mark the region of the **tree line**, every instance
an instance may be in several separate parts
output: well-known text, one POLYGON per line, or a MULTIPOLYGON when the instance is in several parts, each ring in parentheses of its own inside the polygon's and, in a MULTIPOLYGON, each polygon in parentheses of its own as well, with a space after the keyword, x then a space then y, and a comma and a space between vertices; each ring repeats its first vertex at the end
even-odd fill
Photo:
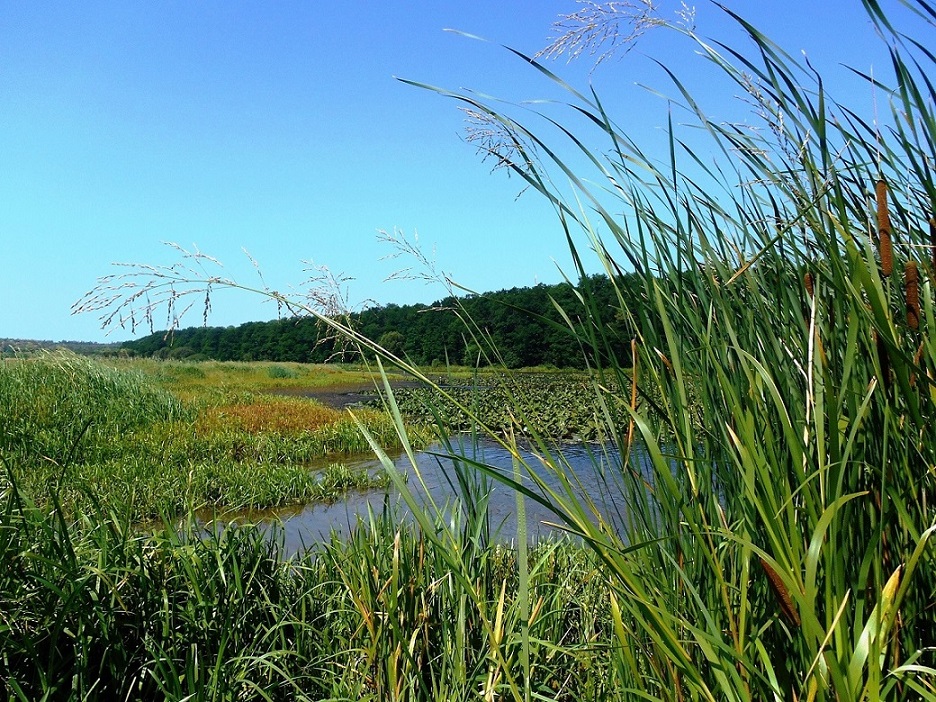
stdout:
MULTIPOLYGON (((510 368, 549 366, 564 368, 583 367, 588 357, 574 340, 568 324, 579 328, 600 318, 604 321, 599 332, 618 342, 611 345, 626 353, 633 333, 623 315, 614 311, 620 308, 611 280, 602 275, 584 277, 578 283, 542 284, 456 298, 450 296, 429 304, 402 305, 388 304, 349 314, 345 322, 364 335, 379 342, 387 350, 420 365, 479 365, 502 364, 510 368), (482 357, 478 336, 488 337, 499 351, 500 358, 482 357), (588 314, 585 305, 594 305, 600 317, 588 314)), ((294 317, 225 327, 195 327, 155 333, 123 344, 123 349, 132 355, 176 359, 232 361, 285 361, 311 363, 360 360, 356 350, 341 345, 322 323, 310 317, 294 317)))

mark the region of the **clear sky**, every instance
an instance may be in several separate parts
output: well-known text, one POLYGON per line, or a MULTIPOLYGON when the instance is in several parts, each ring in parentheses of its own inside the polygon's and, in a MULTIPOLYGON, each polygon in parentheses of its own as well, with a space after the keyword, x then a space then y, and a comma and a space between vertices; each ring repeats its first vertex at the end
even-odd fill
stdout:
MULTIPOLYGON (((272 287, 285 289, 304 280, 303 259, 355 277, 348 289, 352 304, 433 302, 445 290, 413 281, 383 281, 407 261, 383 259, 393 250, 378 240, 377 231, 399 229, 434 254, 440 268, 474 290, 493 290, 561 280, 557 265, 569 269, 564 239, 551 208, 532 192, 518 197, 520 181, 490 169, 464 140, 464 116, 453 101, 394 80, 395 75, 450 88, 468 87, 515 101, 553 95, 549 84, 498 46, 502 43, 532 54, 548 42, 553 20, 580 7, 572 0, 426 0, 300 1, 34 2, 6 0, 0 10, 0 338, 103 341, 130 338, 119 329, 106 338, 93 315, 70 316, 70 306, 117 262, 172 263, 176 257, 161 241, 197 248, 225 262, 225 274, 252 284, 254 271, 240 249, 249 250, 272 287), (485 44, 443 29, 454 28, 492 40, 485 44)), ((725 0, 732 7, 794 54, 803 48, 815 62, 847 80, 838 63, 886 72, 887 60, 857 0, 725 0)), ((602 65, 590 79, 624 126, 642 143, 659 143, 667 105, 637 83, 674 92, 647 55, 663 60, 704 95, 708 86, 690 47, 672 37, 648 35, 628 56, 602 65)), ((225 325, 276 317, 276 309, 246 294, 218 294, 209 324, 225 325)), ((696 4, 699 34, 738 38, 724 14, 709 2, 696 4)), ((587 84, 587 61, 571 66, 560 60, 550 67, 584 88, 587 84)), ((712 110, 738 114, 739 102, 713 84, 712 110)), ((660 0, 660 11, 670 17, 680 3, 660 0)), ((867 88, 856 104, 874 109, 867 88)))

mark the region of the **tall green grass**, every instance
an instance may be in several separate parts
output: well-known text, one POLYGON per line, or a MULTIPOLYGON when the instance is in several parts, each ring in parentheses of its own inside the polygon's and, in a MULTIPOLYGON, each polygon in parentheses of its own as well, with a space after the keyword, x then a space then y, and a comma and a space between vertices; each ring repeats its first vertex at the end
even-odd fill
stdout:
MULTIPOLYGON (((385 478, 335 464, 325 470, 310 469, 311 461, 334 460, 369 449, 354 419, 302 399, 260 397, 213 387, 184 402, 152 376, 131 368, 115 368, 67 353, 3 361, 0 367, 0 457, 5 459, 22 492, 41 504, 49 504, 55 496, 67 511, 98 502, 123 511, 137 521, 184 513, 188 508, 209 507, 229 510, 336 499, 349 489, 382 487, 385 478), (238 420, 258 417, 271 422, 271 427, 238 424, 238 420)), ((359 417, 389 447, 396 440, 396 428, 387 414, 370 410, 359 417)))
MULTIPOLYGON (((617 309, 600 310, 584 288, 590 324, 583 333, 570 323, 569 339, 609 362, 595 369, 594 403, 625 455, 638 439, 646 446, 649 466, 625 464, 623 487, 629 507, 624 534, 600 528, 572 489, 549 489, 545 480, 528 488, 593 548, 613 586, 611 597, 621 694, 662 699, 877 699, 936 695, 933 549, 936 418, 932 220, 936 206, 932 166, 936 133, 931 74, 935 60, 923 37, 901 36, 876 2, 866 1, 871 20, 888 42, 894 83, 876 73, 867 88, 889 98, 893 111, 887 128, 875 129, 871 116, 837 103, 819 75, 727 10, 754 43, 748 54, 675 26, 756 105, 766 124, 758 131, 708 120, 675 70, 662 66, 710 142, 705 153, 670 120, 670 162, 654 162, 605 111, 597 94, 577 92, 535 59, 519 57, 568 94, 570 118, 585 117, 594 134, 565 128, 554 116, 515 115, 470 93, 444 93, 467 105, 503 135, 494 155, 556 207, 583 281, 587 265, 576 241, 582 231, 606 274, 620 286, 617 309), (633 341, 630 367, 619 366, 620 343, 606 336, 603 321, 623 314, 639 332, 633 341), (553 186, 557 172, 571 182, 572 196, 553 186), (624 287, 626 271, 638 274, 641 285, 624 287), (539 136, 556 128, 563 145, 539 136), (588 164, 588 174, 568 164, 588 164)), ((556 451, 542 443, 541 475, 564 471, 556 451)), ((932 25, 936 6, 921 0, 907 4, 932 25)), ((513 478, 491 466, 479 468, 508 484, 513 478)), ((485 344, 483 330, 474 329, 476 343, 485 344)))
POLYGON ((60 352, 24 359, 5 359, 0 368, 0 403, 4 408, 2 447, 26 457, 39 457, 56 462, 92 460, 106 457, 109 446, 118 442, 122 436, 157 423, 179 421, 191 416, 184 406, 168 392, 158 388, 139 372, 116 372, 90 360, 67 352, 60 352))
POLYGON ((69 524, 58 511, 39 508, 7 481, 0 499, 0 684, 8 699, 397 700, 499 698, 505 676, 513 676, 521 640, 516 634, 521 616, 530 630, 525 645, 530 689, 557 699, 596 698, 608 693, 607 648, 576 643, 601 639, 609 626, 606 584, 589 553, 568 544, 543 545, 530 551, 526 596, 519 600, 515 552, 503 547, 441 549, 388 511, 374 515, 348 539, 333 538, 290 560, 285 557, 280 540, 248 525, 205 532, 193 521, 142 532, 116 513, 90 510, 69 524))

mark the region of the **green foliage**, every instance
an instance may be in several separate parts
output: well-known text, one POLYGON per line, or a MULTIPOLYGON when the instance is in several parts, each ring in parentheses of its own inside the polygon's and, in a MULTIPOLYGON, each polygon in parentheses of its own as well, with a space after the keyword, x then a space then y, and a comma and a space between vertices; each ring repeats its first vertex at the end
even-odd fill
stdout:
MULTIPOLYGON (((26 699, 68 691, 148 695, 154 683, 165 696, 414 699, 878 700, 936 698, 935 532, 936 528, 936 318, 930 221, 936 208, 933 57, 925 40, 897 32, 877 0, 862 0, 874 27, 887 42, 894 76, 875 75, 868 84, 891 101, 891 114, 879 120, 836 102, 822 78, 726 9, 753 43, 749 53, 702 38, 683 25, 673 27, 756 104, 762 130, 710 121, 673 69, 662 67, 712 148, 705 152, 669 122, 669 163, 652 161, 609 116, 595 91, 580 93, 533 58, 518 58, 567 94, 575 129, 527 102, 516 118, 505 103, 486 104, 478 92, 448 93, 505 137, 488 145, 500 162, 557 208, 583 284, 572 302, 552 306, 591 373, 592 409, 622 456, 616 481, 626 505, 616 525, 582 494, 557 445, 534 424, 524 423, 532 451, 520 451, 515 432, 499 430, 488 409, 402 360, 400 367, 434 388, 429 403, 461 497, 455 505, 439 506, 419 500, 411 486, 422 480, 400 408, 385 378, 386 407, 413 470, 409 484, 362 421, 361 428, 412 516, 412 526, 398 527, 393 515, 382 515, 345 542, 334 540, 311 559, 284 564, 251 532, 134 536, 133 545, 163 540, 152 556, 138 557, 116 522, 98 513, 73 531, 58 508, 42 513, 25 504, 10 479, 0 531, 3 677, 10 694, 26 699), (485 497, 493 479, 516 490, 519 514, 530 499, 546 506, 579 543, 528 551, 521 521, 517 553, 492 546, 485 497), (515 458, 511 470, 487 464, 447 440, 464 420, 474 433, 497 437, 515 458), (577 239, 584 232, 612 290, 610 305, 589 284, 577 239), (129 671, 130 692, 111 682, 117 668, 129 671)), ((484 362, 499 363, 510 351, 465 301, 453 299, 465 345, 474 344, 484 362)), ((508 375, 496 379, 510 415, 522 417, 525 391, 508 375)), ((387 351, 333 318, 318 320, 378 357, 387 351)), ((936 17, 931 0, 903 2, 926 20, 936 17)), ((158 277, 171 302, 182 279, 158 277)))
MULTIPOLYGON (((449 431, 468 432, 477 426, 471 416, 464 413, 461 408, 470 407, 487 429, 501 436, 537 436, 553 441, 609 441, 606 418, 594 401, 594 384, 591 375, 581 373, 540 371, 509 374, 487 372, 472 379, 454 380, 443 385, 442 392, 429 386, 404 386, 394 390, 395 401, 404 415, 416 425, 428 425, 440 421, 449 431)), ((630 379, 625 377, 626 386, 620 387, 613 380, 607 387, 608 392, 619 395, 630 393, 630 379)), ((621 407, 615 407, 613 420, 618 423, 626 423, 627 416, 621 407)), ((638 405, 643 406, 645 401, 642 396, 638 405)))
MULTIPOLYGON (((578 302, 578 296, 585 285, 602 306, 612 305, 617 290, 636 282, 626 275, 613 286, 607 276, 589 276, 576 288, 566 283, 505 290, 460 298, 449 297, 427 305, 386 305, 351 314, 348 323, 395 357, 406 357, 419 365, 440 365, 438 359, 450 358, 469 366, 477 364, 479 347, 466 338, 463 322, 454 310, 463 309, 481 326, 487 329, 503 352, 502 364, 512 368, 546 365, 580 369, 586 360, 570 334, 555 304, 578 320, 588 315, 578 302)), ((125 349, 141 356, 193 360, 196 356, 222 361, 252 361, 267 360, 322 363, 332 360, 337 351, 332 332, 311 317, 265 322, 253 322, 226 328, 202 326, 157 333, 124 344, 125 349)), ((620 317, 605 330, 625 345, 632 331, 620 317)))
POLYGON ((607 691, 608 648, 568 646, 565 636, 581 640, 604 638, 609 625, 605 586, 588 552, 569 543, 544 544, 531 550, 525 609, 518 602, 518 573, 514 553, 502 547, 464 548, 456 561, 450 548, 440 551, 391 512, 372 517, 347 542, 336 538, 288 561, 278 540, 248 526, 203 531, 193 522, 140 532, 118 516, 104 512, 89 512, 70 525, 53 510, 40 510, 7 481, 0 496, 0 626, 0 684, 9 699, 215 699, 320 700, 464 699, 485 688, 499 695, 504 667, 514 659, 488 658, 486 638, 496 634, 512 652, 521 644, 512 634, 521 611, 529 611, 531 690, 559 699, 594 698, 607 691), (470 600, 460 585, 468 574, 474 580, 470 600))
MULTIPOLYGON (((291 504, 334 499, 344 490, 386 485, 383 478, 332 466, 324 471, 310 469, 310 462, 364 452, 370 448, 354 420, 306 400, 283 398, 277 402, 300 420, 323 414, 326 419, 297 431, 252 429, 221 421, 206 424, 205 418, 218 403, 230 402, 233 396, 217 387, 218 398, 204 390, 190 402, 183 402, 162 386, 201 388, 211 367, 186 364, 160 364, 156 377, 137 368, 118 369, 71 354, 55 354, 4 361, 0 367, 0 403, 5 409, 0 432, 0 457, 8 462, 23 493, 44 506, 57 498, 69 512, 97 501, 136 520, 173 515, 194 507, 207 506, 230 509, 291 504)), ((366 411, 357 418, 387 446, 399 445, 396 427, 385 413, 366 411)), ((243 411, 257 415, 278 401, 241 395, 243 411)), ((240 374, 254 379, 257 369, 241 365, 240 374)))
MULTIPOLYGON (((892 84, 876 72, 873 86, 893 99, 889 127, 877 132, 877 122, 837 102, 811 66, 798 62, 734 14, 754 45, 750 55, 700 37, 682 26, 669 28, 680 33, 744 92, 766 122, 760 130, 709 121, 674 70, 663 67, 712 146, 706 153, 669 122, 670 163, 652 162, 609 116, 595 92, 581 94, 534 60, 520 56, 567 94, 573 116, 596 129, 562 127, 556 117, 486 103, 474 93, 449 93, 503 136, 491 149, 501 162, 558 208, 581 276, 585 269, 575 239, 581 230, 615 287, 621 270, 633 270, 640 285, 618 289, 611 309, 584 291, 589 324, 568 326, 595 364, 592 405, 626 457, 620 477, 628 506, 623 531, 605 529, 588 502, 581 499, 556 450, 542 436, 530 486, 491 465, 474 467, 550 506, 557 518, 593 548, 609 581, 620 694, 651 699, 766 699, 863 700, 936 696, 933 531, 936 527, 936 401, 932 246, 929 222, 936 210, 936 187, 930 167, 936 135, 931 74, 935 62, 924 41, 897 34, 877 2, 864 3, 888 45, 894 69, 892 84), (618 341, 604 331, 619 316, 635 331, 630 363, 621 364, 618 341), (637 379, 635 394, 621 393, 629 377, 637 379), (571 182, 572 194, 554 188, 556 182, 571 182), (914 262, 919 276, 897 273, 914 262), (569 164, 595 165, 590 174, 569 164), (728 157, 711 166, 711 153, 728 157)), ((465 313, 483 356, 498 358, 499 344, 465 313)), ((473 405, 448 395, 481 431, 491 431, 473 405)), ((936 17, 936 5, 924 0, 908 3, 928 18, 936 17)))
POLYGON ((0 367, 0 405, 4 406, 3 429, 0 438, 0 451, 25 457, 28 462, 47 461, 61 465, 70 461, 96 460, 107 456, 111 445, 120 442, 126 435, 162 422, 182 421, 191 417, 191 413, 177 400, 139 373, 115 371, 92 361, 69 353, 58 353, 21 360, 4 361, 0 367))
POLYGON ((405 353, 405 346, 406 338, 401 332, 394 330, 381 333, 378 343, 387 353, 401 358, 405 353))
POLYGON ((268 367, 268 373, 269 377, 278 379, 289 378, 294 378, 298 377, 298 373, 296 371, 280 365, 268 367))

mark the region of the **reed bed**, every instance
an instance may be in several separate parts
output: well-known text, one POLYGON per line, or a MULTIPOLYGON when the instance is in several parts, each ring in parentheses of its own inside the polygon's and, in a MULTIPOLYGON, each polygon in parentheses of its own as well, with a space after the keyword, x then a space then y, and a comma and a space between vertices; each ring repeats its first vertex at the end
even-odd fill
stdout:
MULTIPOLYGON (((877 1, 863 2, 876 29, 887 41, 895 78, 867 80, 893 102, 888 130, 877 127, 861 111, 836 101, 823 79, 729 10, 755 47, 748 53, 699 37, 684 25, 671 26, 741 90, 763 121, 761 130, 710 121, 674 69, 662 68, 684 100, 681 106, 710 141, 707 152, 669 120, 670 160, 662 164, 649 158, 606 111, 596 91, 579 92, 531 56, 518 56, 568 97, 569 120, 527 106, 516 111, 468 92, 436 91, 457 101, 488 129, 482 148, 554 205, 567 234, 590 320, 584 329, 568 324, 569 339, 606 363, 593 364, 592 407, 626 457, 618 484, 628 505, 622 529, 612 529, 580 494, 546 435, 534 436, 541 458, 525 468, 533 477, 526 483, 494 465, 474 468, 544 504, 594 551, 609 582, 618 698, 840 700, 914 699, 936 697, 933 547, 936 447, 931 238, 927 225, 936 209, 936 189, 930 167, 936 136, 931 73, 934 60, 924 41, 897 33, 877 1), (589 294, 583 240, 618 290, 619 307, 603 310, 589 294), (623 316, 636 331, 627 365, 620 342, 604 334, 606 322, 623 316)), ((448 396, 480 432, 501 436, 472 403, 448 396)), ((490 360, 500 353, 468 318, 469 333, 490 360)), ((910 4, 924 17, 936 17, 936 5, 924 0, 910 4)), ((504 680, 514 699, 532 698, 520 684, 504 680)), ((508 410, 519 417, 524 403, 517 397, 508 410)), ((502 441, 523 461, 510 435, 502 441)))
MULTIPOLYGON (((384 487, 386 478, 363 470, 350 470, 334 463, 343 457, 370 449, 354 419, 310 400, 269 396, 217 387, 203 390, 185 401, 140 367, 114 368, 70 354, 54 354, 4 362, 0 369, 0 405, 6 408, 0 440, 0 453, 11 468, 22 491, 41 504, 48 504, 54 493, 66 509, 99 501, 139 520, 173 516, 201 506, 228 510, 264 507, 336 499, 347 490, 384 487), (309 463, 331 460, 332 468, 312 470, 309 463)), ((368 410, 358 417, 388 446, 397 445, 396 427, 386 413, 368 410)), ((212 377, 196 366, 175 366, 169 371, 174 379, 212 377)), ((244 376, 258 372, 245 366, 244 376)))
POLYGON ((589 553, 568 543, 546 543, 530 551, 525 607, 519 606, 516 552, 503 547, 472 548, 466 541, 456 560, 452 548, 443 552, 389 512, 374 515, 349 540, 334 539, 292 559, 284 558, 281 542, 248 525, 205 532, 194 521, 142 533, 114 513, 85 513, 69 524, 53 510, 40 509, 8 482, 0 499, 0 583, 0 680, 9 699, 151 699, 380 700, 469 698, 487 687, 494 695, 522 646, 516 633, 520 613, 529 613, 531 688, 556 699, 600 696, 612 682, 604 678, 609 647, 569 645, 578 640, 606 641, 610 623, 606 598, 607 586, 589 553), (491 657, 487 640, 496 636, 505 656, 491 657), (471 598, 462 588, 467 577, 472 583, 471 598))
MULTIPOLYGON (((598 95, 577 92, 531 58, 534 68, 567 92, 572 112, 585 116, 603 150, 592 150, 583 131, 564 131, 550 143, 541 135, 558 122, 550 115, 539 123, 466 93, 450 94, 499 128, 513 156, 504 163, 556 206, 578 262, 581 231, 606 272, 620 287, 620 308, 606 311, 591 305, 592 332, 569 334, 598 358, 621 358, 613 341, 602 336, 602 318, 623 314, 637 330, 630 369, 613 363, 595 368, 593 406, 605 408, 606 431, 626 453, 640 437, 649 455, 649 467, 632 465, 624 536, 597 526, 573 490, 554 490, 536 481, 527 488, 594 549, 612 586, 621 694, 658 699, 883 699, 931 697, 936 693, 933 545, 936 448, 932 275, 927 224, 936 206, 936 190, 929 165, 936 134, 930 73, 934 60, 923 44, 894 32, 879 4, 864 2, 876 29, 888 38, 895 83, 868 82, 893 100, 892 130, 880 132, 857 110, 837 102, 819 76, 733 14, 756 47, 747 55, 674 26, 757 105, 765 127, 754 131, 708 120, 674 71, 665 70, 685 100, 684 107, 711 138, 712 152, 731 156, 713 167, 670 121, 671 162, 661 165, 648 159, 604 110, 598 95), (572 182, 573 196, 553 186, 552 172, 561 172, 572 182), (643 289, 623 288, 625 270, 640 275, 643 289), (573 170, 571 161, 595 166, 591 174, 573 170), (613 392, 633 379, 633 393, 613 392)), ((562 469, 543 444, 542 475, 562 469)), ((936 7, 923 0, 912 5, 932 18, 936 7)), ((512 477, 489 466, 487 474, 508 483, 512 477)))

